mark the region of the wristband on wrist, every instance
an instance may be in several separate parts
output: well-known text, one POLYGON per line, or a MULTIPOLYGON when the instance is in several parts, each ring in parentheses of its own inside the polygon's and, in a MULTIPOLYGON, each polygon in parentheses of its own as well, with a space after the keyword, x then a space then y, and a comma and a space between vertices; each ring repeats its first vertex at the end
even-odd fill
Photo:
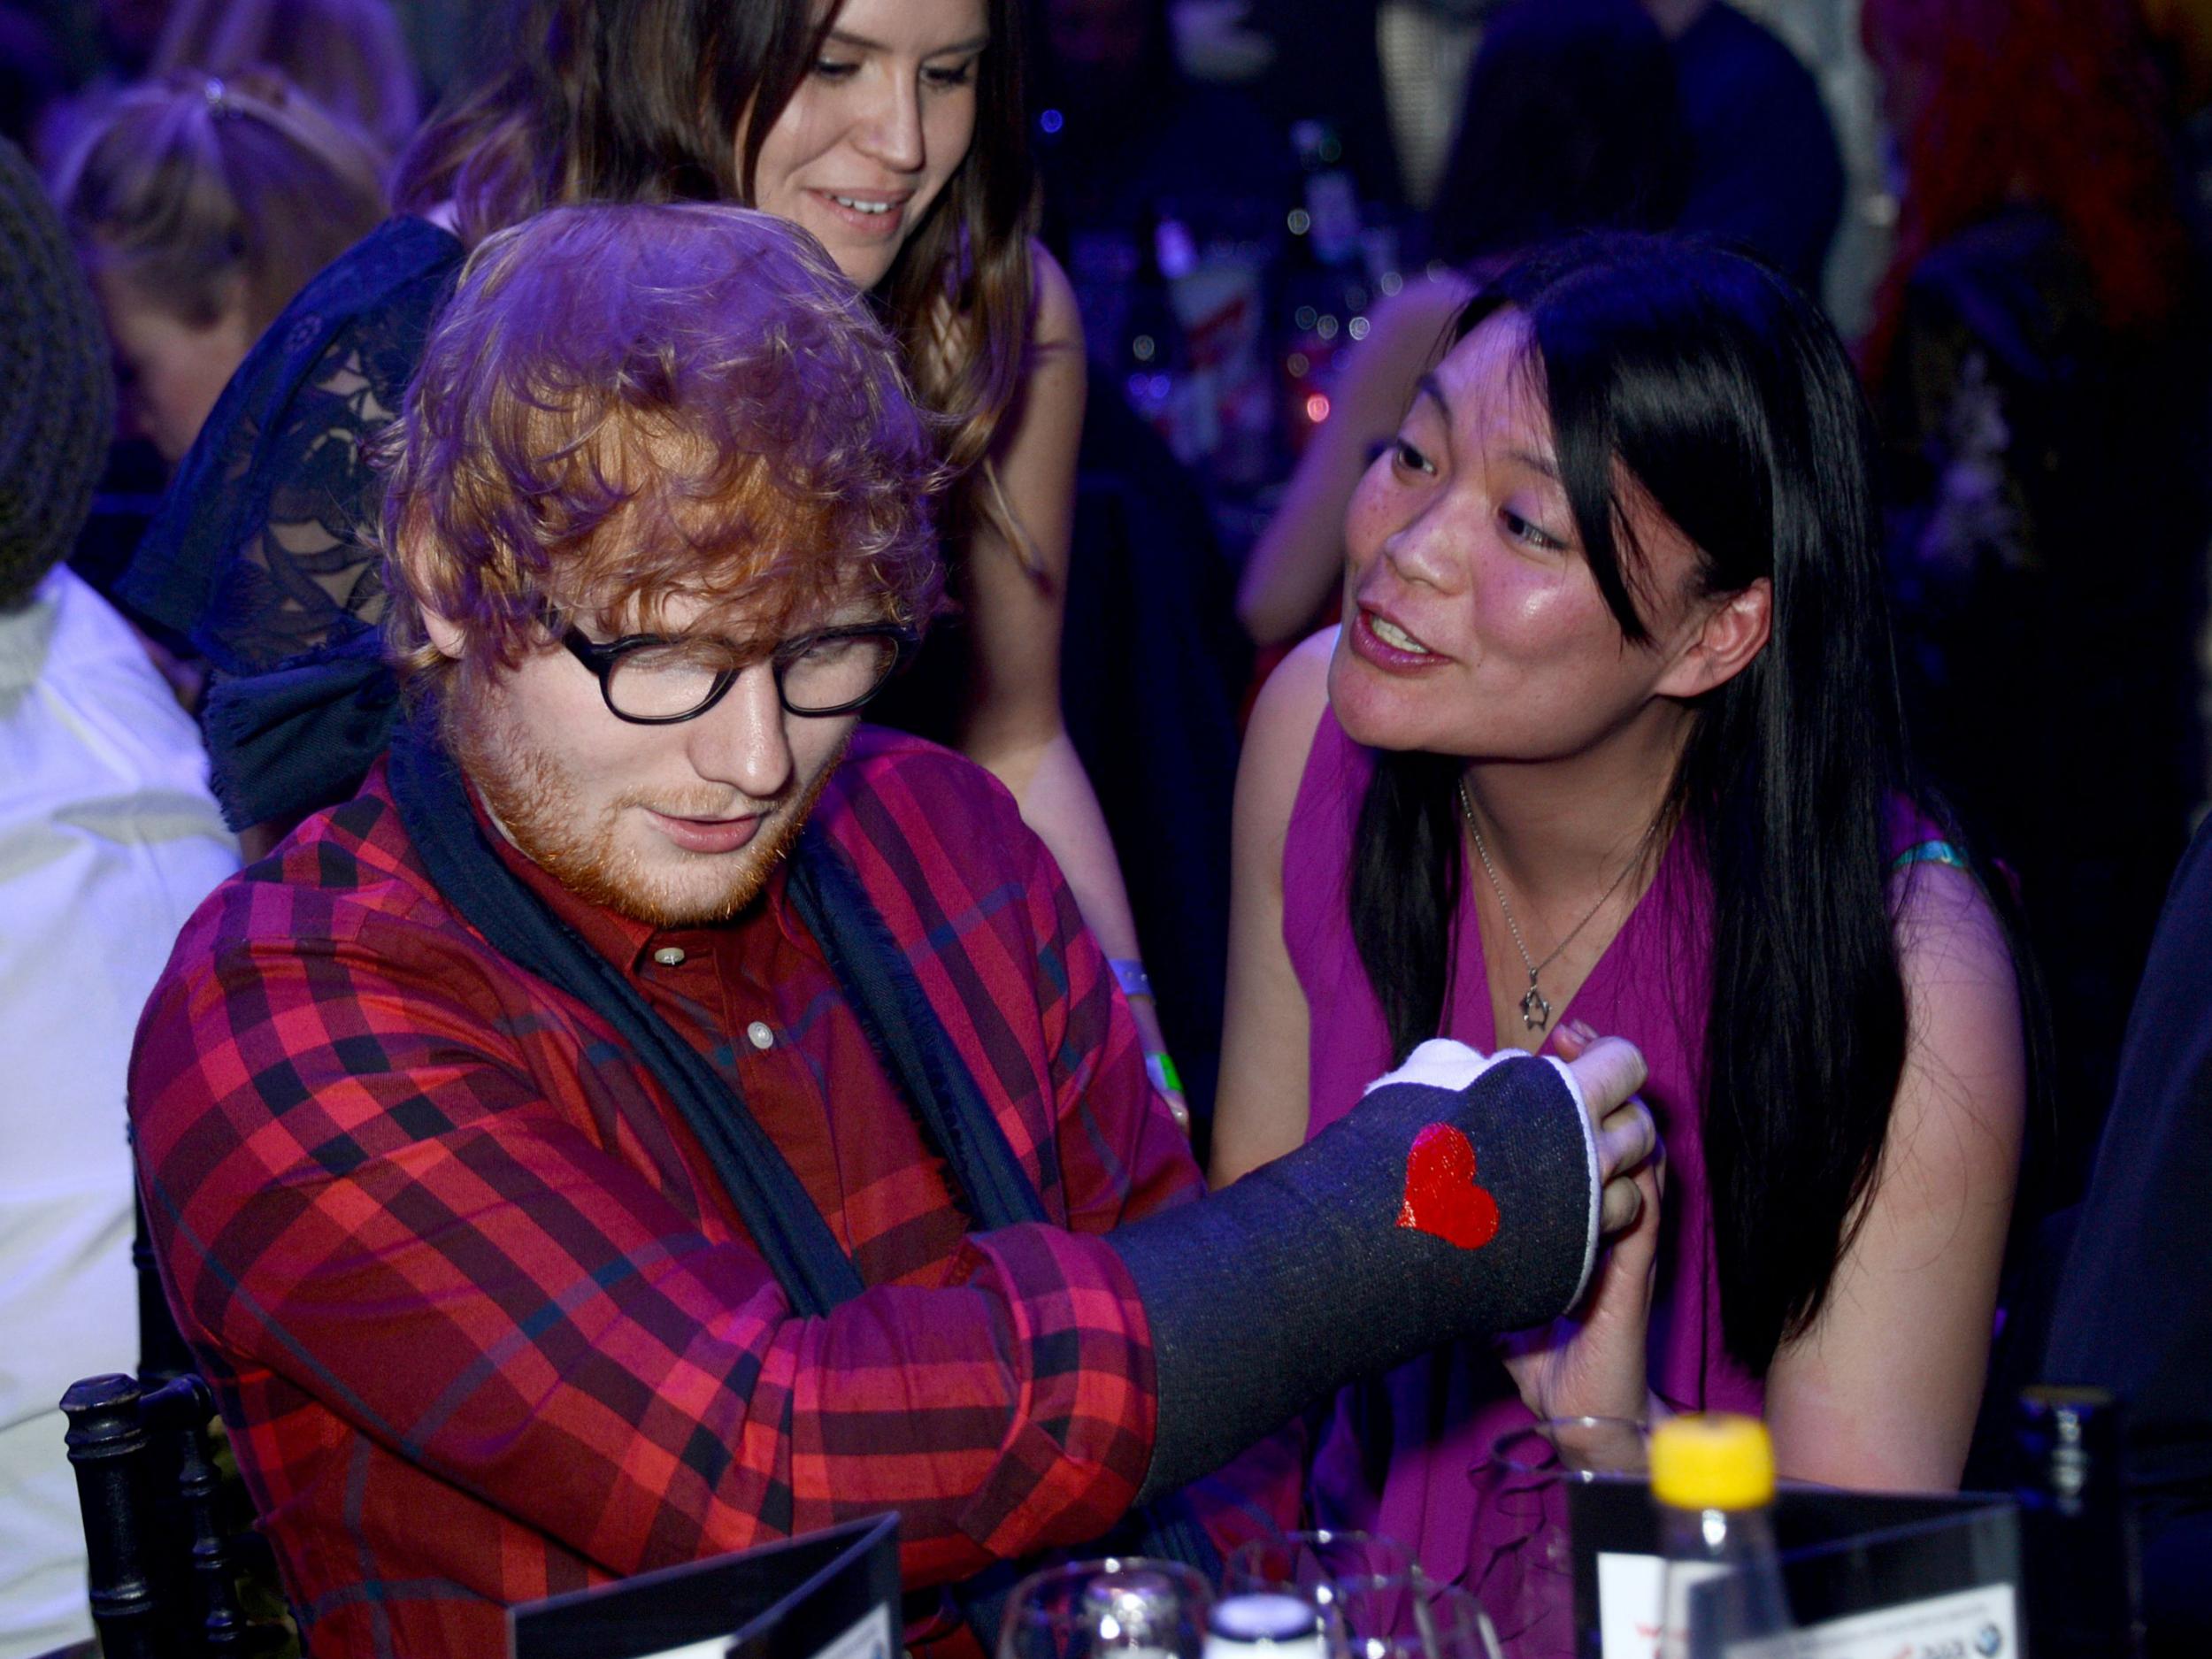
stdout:
POLYGON ((1183 1086, 1178 1071, 1170 1055, 1164 1051, 1148 1052, 1145 1056, 1146 1071, 1155 1087, 1162 1093, 1180 1095, 1183 1092, 1183 1086))
POLYGON ((1126 997, 1152 997, 1154 994, 1150 980, 1141 960, 1134 957, 1113 958, 1109 957, 1106 964, 1126 997))

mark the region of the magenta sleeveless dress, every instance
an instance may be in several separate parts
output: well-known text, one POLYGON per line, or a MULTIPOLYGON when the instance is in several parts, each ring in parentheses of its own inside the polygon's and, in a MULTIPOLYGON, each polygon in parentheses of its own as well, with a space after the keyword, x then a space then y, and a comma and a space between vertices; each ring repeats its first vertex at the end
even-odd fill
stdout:
MULTIPOLYGON (((1555 1010, 1554 1026, 1571 1017, 1637 1043, 1650 1069, 1644 1094, 1667 1147, 1668 1185, 1647 1356, 1650 1388, 1674 1409, 1761 1411, 1763 1385, 1724 1354, 1699 1110, 1708 995, 1710 905, 1703 869, 1678 835, 1664 853, 1653 884, 1570 1003, 1555 1010)), ((1515 1543, 1510 1521, 1494 1512, 1477 1521, 1475 1476, 1498 1437, 1532 1420, 1501 1364, 1485 1348, 1463 1343, 1436 1349, 1379 1379, 1343 1392, 1317 1456, 1311 1489, 1318 1520, 1386 1533, 1413 1548, 1432 1577, 1474 1586, 1493 1554, 1515 1543)), ((1310 1136, 1344 1114, 1392 1061, 1384 1016, 1353 945, 1346 904, 1352 831, 1373 763, 1325 710, 1296 798, 1284 848, 1285 940, 1311 1016, 1310 1136)), ((1473 903, 1464 899, 1455 921, 1456 972, 1448 991, 1445 1033, 1486 1053, 1497 1045, 1473 903)))

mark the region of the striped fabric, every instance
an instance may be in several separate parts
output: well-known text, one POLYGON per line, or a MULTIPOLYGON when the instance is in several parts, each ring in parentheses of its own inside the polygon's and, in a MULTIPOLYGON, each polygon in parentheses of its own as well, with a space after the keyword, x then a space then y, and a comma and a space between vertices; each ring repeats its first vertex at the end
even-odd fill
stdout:
MULTIPOLYGON (((795 1318, 721 1195, 702 1150, 596 1015, 495 956, 426 886, 378 771, 354 801, 311 819, 269 858, 217 891, 187 927, 142 1023, 131 1080, 148 1202, 171 1298, 211 1381, 317 1655, 495 1653, 503 1605, 897 1507, 910 1589, 962 1578, 999 1558, 1092 1538, 1120 1517, 1147 1468, 1154 1415, 1148 1333, 1124 1269, 1096 1234, 1198 1190, 1190 1153, 1146 1079, 1138 1035, 1061 877, 1000 788, 973 767, 919 741, 864 728, 817 810, 867 887, 1059 1225, 973 1233, 779 884, 738 924, 662 932, 588 908, 518 857, 516 865, 742 1093, 851 1253, 870 1290, 823 1319, 795 1318)), ((968 1641, 949 1616, 909 1632, 924 1647, 968 1641)))

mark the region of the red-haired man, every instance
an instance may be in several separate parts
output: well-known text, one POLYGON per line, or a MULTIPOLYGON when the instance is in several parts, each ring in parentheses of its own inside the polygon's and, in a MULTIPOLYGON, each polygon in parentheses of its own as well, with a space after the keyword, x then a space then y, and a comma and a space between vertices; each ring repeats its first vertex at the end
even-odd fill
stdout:
MULTIPOLYGON (((938 603, 933 434, 906 396, 888 334, 803 232, 746 209, 698 205, 557 210, 483 243, 434 333, 391 444, 384 643, 407 685, 412 717, 356 799, 319 815, 201 909, 147 1010, 132 1072, 144 1190, 171 1299, 215 1389, 316 1654, 494 1652, 503 1604, 896 1508, 910 1587, 956 1586, 998 1562, 1133 1525, 1161 1548, 1222 1513, 1221 1493, 1184 1491, 1347 1378, 1454 1333, 1549 1319, 1577 1294, 1649 1131, 1640 1109, 1590 1126, 1641 1074, 1625 1044, 1564 1066, 1434 1056, 1302 1151, 1202 1204, 1189 1149, 1147 1078, 1134 1025, 1058 872, 987 775, 931 745, 856 725, 938 603)), ((965 1593, 917 1601, 910 1643, 968 1647, 965 1593)))

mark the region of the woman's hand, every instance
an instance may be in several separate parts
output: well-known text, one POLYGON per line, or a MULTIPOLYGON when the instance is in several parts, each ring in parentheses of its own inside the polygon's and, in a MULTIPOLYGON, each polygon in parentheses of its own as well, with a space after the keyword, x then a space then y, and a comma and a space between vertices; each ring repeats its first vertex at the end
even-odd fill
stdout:
MULTIPOLYGON (((1540 1418, 1581 1416, 1642 1419, 1647 1409, 1646 1348, 1663 1191, 1663 1152, 1655 1148, 1650 1156, 1632 1164, 1632 1175, 1617 1176, 1605 1189, 1603 1225, 1612 1241, 1601 1254, 1589 1293, 1580 1308, 1548 1326, 1501 1339, 1497 1348, 1525 1404, 1540 1418)), ((1553 1047, 1577 1071, 1616 1065, 1621 1042, 1599 1038, 1578 1021, 1558 1030, 1553 1047)), ((1601 1138, 1623 1133, 1648 1134, 1650 1119, 1640 1102, 1632 1101, 1599 1124, 1601 1138)))
POLYGON ((1648 1074, 1640 1051, 1623 1038, 1601 1040, 1578 1022, 1578 1036, 1563 1029, 1554 1048, 1573 1072, 1595 1132, 1601 1187, 1600 1235, 1607 1239, 1632 1228, 1643 1210, 1645 1199, 1635 1180, 1658 1150, 1655 1119, 1636 1093, 1648 1074))

